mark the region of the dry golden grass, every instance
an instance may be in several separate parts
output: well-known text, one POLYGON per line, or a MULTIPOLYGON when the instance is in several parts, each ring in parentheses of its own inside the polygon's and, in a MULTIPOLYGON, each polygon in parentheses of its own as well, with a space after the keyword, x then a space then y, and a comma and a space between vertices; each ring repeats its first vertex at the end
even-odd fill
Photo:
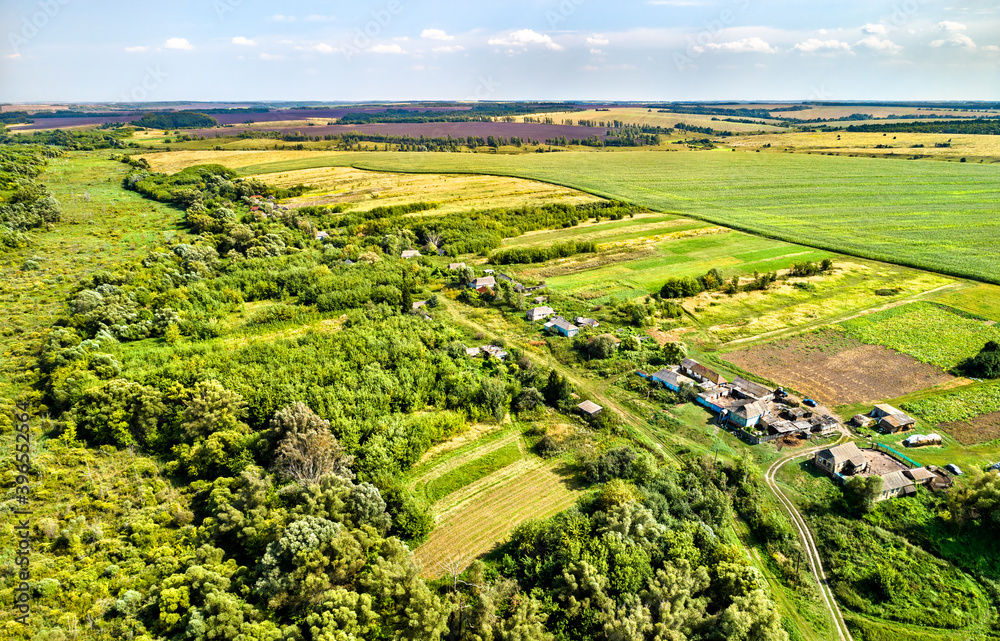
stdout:
POLYGON ((310 169, 269 174, 259 177, 272 185, 286 187, 302 184, 314 187, 313 191, 300 198, 289 201, 290 206, 300 206, 353 203, 357 210, 369 210, 376 207, 398 205, 422 201, 439 203, 440 207, 432 211, 435 215, 452 212, 556 203, 579 204, 598 201, 596 197, 574 190, 538 182, 514 178, 468 175, 418 174, 397 174, 365 171, 347 167, 310 169))
MULTIPOLYGON (((287 151, 267 150, 245 151, 188 150, 180 151, 164 152, 145 154, 140 156, 148 161, 155 172, 174 173, 191 166, 206 164, 220 164, 227 167, 236 168, 265 163, 290 161, 306 158, 313 158, 317 156, 317 151, 287 151)), ((159 137, 158 133, 152 137, 159 137)))
POLYGON ((795 132, 780 134, 768 134, 728 139, 727 145, 744 149, 759 149, 770 143, 773 149, 792 149, 803 151, 844 154, 885 155, 891 154, 910 157, 915 155, 945 158, 958 158, 962 157, 985 158, 1000 157, 1000 136, 953 134, 898 133, 838 132, 795 132), (950 147, 937 148, 934 144, 950 142, 950 147), (876 145, 887 145, 891 148, 876 149, 876 145), (921 149, 914 145, 925 145, 921 149))

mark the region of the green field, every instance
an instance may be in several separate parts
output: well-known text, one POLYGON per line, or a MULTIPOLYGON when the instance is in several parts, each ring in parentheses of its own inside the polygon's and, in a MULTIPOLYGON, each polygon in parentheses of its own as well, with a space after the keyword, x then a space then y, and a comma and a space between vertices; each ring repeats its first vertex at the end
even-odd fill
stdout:
POLYGON ((910 355, 918 360, 946 369, 952 369, 966 359, 976 355, 988 341, 1000 341, 1000 328, 988 324, 980 320, 965 317, 941 307, 928 303, 914 303, 848 321, 842 324, 850 335, 865 343, 885 346, 910 355))
POLYGON ((511 443, 501 448, 447 472, 429 482, 425 489, 425 494, 430 502, 434 502, 468 485, 521 459, 523 455, 517 443, 511 443))
POLYGON ((973 387, 946 394, 904 404, 903 409, 916 415, 933 424, 963 421, 969 420, 981 415, 1000 411, 1000 383, 973 387))
POLYGON ((943 293, 934 299, 934 301, 973 314, 996 321, 1000 321, 1000 287, 993 285, 981 284, 976 286, 966 288, 960 291, 943 293))
POLYGON ((378 171, 482 173, 538 179, 645 206, 658 211, 674 212, 800 244, 992 282, 1000 282, 1000 257, 996 242, 1000 226, 997 205, 1000 194, 1000 166, 806 155, 790 153, 629 151, 620 153, 576 152, 506 156, 478 154, 323 154, 288 162, 259 164, 241 168, 245 173, 258 174, 324 166, 354 166, 378 171))

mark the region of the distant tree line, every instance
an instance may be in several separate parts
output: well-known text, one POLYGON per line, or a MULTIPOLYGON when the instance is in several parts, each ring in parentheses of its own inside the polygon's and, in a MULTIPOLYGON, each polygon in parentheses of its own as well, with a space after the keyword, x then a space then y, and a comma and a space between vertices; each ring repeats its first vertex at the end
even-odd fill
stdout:
POLYGON ((977 118, 973 119, 945 121, 876 124, 852 125, 846 128, 847 132, 924 133, 994 135, 1000 135, 1000 119, 977 118))

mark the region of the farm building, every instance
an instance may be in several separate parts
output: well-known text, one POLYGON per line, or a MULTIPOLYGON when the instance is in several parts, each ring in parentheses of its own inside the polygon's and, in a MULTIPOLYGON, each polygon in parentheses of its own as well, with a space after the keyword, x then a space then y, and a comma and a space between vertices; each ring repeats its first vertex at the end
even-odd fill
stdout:
POLYGON ((596 417, 602 412, 603 408, 599 405, 590 401, 585 401, 578 405, 578 409, 585 415, 589 417, 596 417))
POLYGON ((329 237, 329 233, 325 231, 318 231, 315 237, 317 240, 321 240, 325 239, 329 237))
POLYGON ((689 384, 693 385, 695 381, 684 376, 676 371, 665 368, 649 376, 649 380, 660 383, 667 388, 673 391, 679 391, 681 386, 689 384))
POLYGON ((732 386, 737 395, 755 401, 759 401, 766 402, 774 399, 774 391, 764 386, 745 379, 741 377, 738 377, 733 381, 732 386))
POLYGON ((422 256, 418 250, 406 250, 401 253, 401 258, 405 259, 416 258, 422 256))
POLYGON ((474 289, 478 290, 485 287, 491 289, 496 286, 496 279, 492 276, 486 276, 484 277, 478 278, 473 281, 470 286, 474 289))
POLYGON ((452 263, 448 265, 448 269, 453 271, 458 270, 464 269, 466 267, 466 263, 462 262, 458 262, 460 263, 452 263))
POLYGON ((913 428, 916 422, 914 418, 908 417, 888 416, 880 419, 878 425, 879 430, 886 434, 893 434, 906 431, 913 428))
POLYGON ((937 476, 932 472, 925 468, 912 468, 904 471, 904 474, 916 484, 930 485, 936 480, 937 476))
POLYGON ((859 414, 854 416, 851 420, 851 424, 857 427, 867 428, 867 427, 871 426, 874 421, 871 417, 859 414))
POLYGON ((913 428, 916 422, 913 418, 894 407, 887 404, 877 404, 869 415, 878 421, 878 429, 884 433, 891 434, 909 430, 913 428))
POLYGON ((560 317, 555 317, 543 327, 550 332, 557 333, 565 337, 571 338, 575 336, 579 333, 579 328, 560 317))
POLYGON ((538 296, 532 301, 535 303, 540 305, 541 304, 548 302, 548 297, 546 296, 538 296))
POLYGON ((542 306, 540 307, 536 307, 528 310, 526 316, 528 321, 533 322, 538 320, 542 320, 556 313, 555 310, 548 306, 542 306))
POLYGON ((574 323, 579 326, 586 327, 591 327, 595 328, 599 326, 599 322, 597 320, 588 318, 581 317, 577 317, 574 319, 574 323))
POLYGON ((832 475, 845 473, 852 474, 866 471, 869 464, 867 456, 860 450, 854 442, 849 442, 844 444, 817 452, 814 458, 815 464, 822 470, 832 475))
POLYGON ((770 414, 770 410, 766 402, 760 401, 738 401, 730 407, 730 411, 727 420, 740 426, 746 428, 751 428, 757 426, 761 418, 770 414))
POLYGON ((911 494, 915 493, 915 482, 903 471, 895 471, 881 476, 883 484, 882 489, 876 500, 880 501, 900 496, 911 494))
POLYGON ((492 345, 486 345, 479 349, 485 354, 493 356, 500 360, 505 360, 509 353, 499 347, 492 345))
POLYGON ((684 359, 681 364, 680 371, 684 374, 698 381, 709 381, 717 385, 722 385, 726 383, 726 379, 719 374, 692 359, 684 359))
POLYGON ((941 445, 943 442, 943 438, 937 434, 930 434, 928 435, 916 434, 909 437, 903 441, 903 445, 907 447, 922 447, 932 445, 941 445))
POLYGON ((476 347, 468 348, 470 347, 465 347, 465 351, 468 357, 478 357, 481 352, 480 348, 476 347))

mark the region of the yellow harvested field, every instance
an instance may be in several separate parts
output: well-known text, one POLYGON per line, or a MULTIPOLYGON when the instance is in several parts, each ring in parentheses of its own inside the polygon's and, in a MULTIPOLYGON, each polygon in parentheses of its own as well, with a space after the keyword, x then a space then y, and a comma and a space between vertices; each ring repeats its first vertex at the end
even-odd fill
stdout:
MULTIPOLYGON (((720 131, 725 130, 737 133, 766 131, 770 133, 783 130, 776 126, 730 122, 722 120, 722 116, 674 113, 661 113, 655 109, 651 111, 646 108, 613 108, 606 111, 588 110, 577 112, 570 112, 535 115, 527 118, 552 118, 556 124, 562 124, 566 120, 573 120, 573 124, 578 124, 580 120, 605 121, 619 120, 629 124, 666 127, 670 128, 679 123, 702 127, 710 127, 720 131)), ((520 117, 521 122, 526 117, 520 117)))
POLYGON ((772 150, 794 149, 800 151, 845 154, 883 155, 893 154, 899 156, 925 155, 944 158, 979 157, 989 158, 1000 157, 1000 136, 956 134, 901 133, 838 132, 795 132, 780 134, 765 134, 747 137, 730 138, 725 143, 736 148, 749 149, 759 149, 770 143, 772 150), (950 147, 936 147, 937 144, 950 144, 950 147), (877 149, 877 145, 887 145, 888 148, 877 149))
POLYGON ((445 574, 443 563, 456 562, 463 568, 504 540, 516 526, 528 520, 548 517, 567 509, 577 501, 579 491, 570 489, 567 478, 559 475, 555 470, 562 464, 558 461, 544 462, 532 460, 519 462, 482 479, 458 492, 439 503, 447 503, 443 512, 438 511, 439 505, 434 506, 438 516, 437 527, 426 542, 413 552, 423 568, 423 576, 427 578, 439 577, 445 574))
POLYGON ((220 164, 233 169, 257 164, 283 162, 317 157, 317 152, 313 151, 262 150, 250 151, 237 151, 229 150, 225 151, 207 150, 186 150, 179 151, 152 153, 139 156, 146 159, 154 171, 166 173, 173 173, 192 166, 204 164, 220 164))
POLYGON ((571 189, 523 179, 474 175, 398 174, 365 171, 347 167, 310 169, 275 173, 259 177, 269 184, 281 187, 289 187, 301 184, 312 186, 314 190, 301 197, 287 201, 293 207, 339 204, 356 204, 356 210, 366 211, 377 207, 398 205, 422 201, 439 203, 440 207, 432 211, 435 215, 452 212, 556 203, 579 204, 599 201, 597 197, 571 189))

